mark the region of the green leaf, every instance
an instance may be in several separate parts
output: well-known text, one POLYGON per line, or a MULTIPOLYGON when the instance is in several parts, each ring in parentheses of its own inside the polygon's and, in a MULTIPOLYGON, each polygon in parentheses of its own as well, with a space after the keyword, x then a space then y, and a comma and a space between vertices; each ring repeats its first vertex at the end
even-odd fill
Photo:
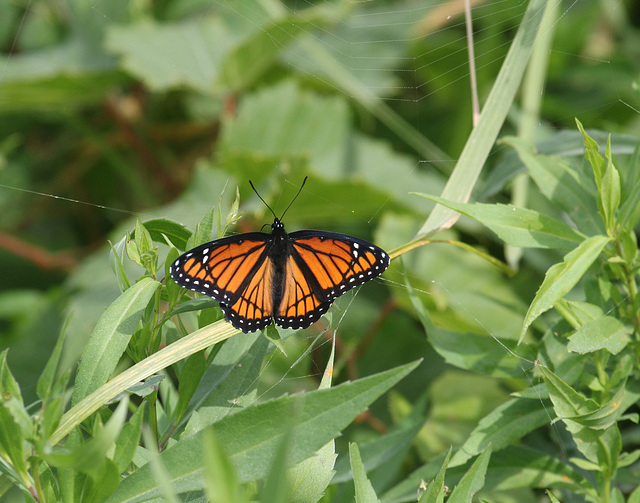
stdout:
POLYGON ((604 236, 594 236, 582 242, 578 247, 567 254, 562 263, 556 264, 547 271, 545 278, 527 312, 521 332, 519 342, 524 338, 527 330, 533 321, 550 308, 574 287, 601 253, 605 246, 609 243, 610 239, 604 236))
POLYGON ((59 366, 62 350, 66 339, 67 331, 72 314, 70 313, 64 322, 57 340, 52 352, 37 382, 36 391, 39 398, 44 402, 51 398, 51 394, 54 387, 56 376, 59 370, 59 366))
POLYGON ((605 224, 610 236, 614 236, 616 223, 615 216, 620 204, 621 193, 620 180, 620 176, 613 163, 611 155, 611 140, 609 136, 607 141, 606 152, 607 166, 602 179, 601 196, 605 224))
MULTIPOLYGON (((412 442, 424 424, 424 415, 421 417, 416 414, 414 418, 406 418, 408 420, 393 430, 384 435, 364 443, 359 451, 365 467, 369 473, 378 468, 387 468, 390 461, 399 453, 403 453, 410 447, 412 442)), ((332 482, 337 483, 346 481, 352 479, 352 475, 347 464, 347 460, 343 458, 339 460, 336 466, 337 473, 332 482)))
MULTIPOLYGON (((291 429, 292 439, 289 462, 296 463, 311 456, 341 431, 372 402, 416 367, 418 361, 350 383, 345 383, 333 388, 314 391, 304 394, 284 397, 244 409, 232 415, 226 416, 215 424, 216 434, 234 463, 240 481, 255 480, 265 476, 273 459, 273 455, 287 428, 287 421, 295 404, 298 412, 296 425, 291 429), (251 435, 241 434, 237 432, 251 432, 251 435)), ((178 493, 201 487, 202 462, 193 456, 202 442, 202 433, 197 433, 183 439, 162 453, 161 457, 170 473, 170 480, 178 493)), ((154 497, 159 494, 154 480, 146 465, 124 480, 116 492, 107 501, 111 503, 126 501, 133 502, 154 497)))
POLYGON ((118 475, 124 472, 129 466, 133 459, 139 444, 142 429, 145 407, 143 402, 136 410, 134 414, 130 417, 121 429, 115 444, 115 451, 113 457, 113 461, 117 469, 118 475))
POLYGON ((446 472, 452 452, 452 448, 450 447, 439 471, 435 478, 429 482, 425 490, 419 498, 419 503, 441 503, 444 501, 445 491, 445 487, 444 485, 446 472))
POLYGON ((487 477, 486 488, 498 491, 507 491, 520 488, 528 489, 537 488, 565 488, 579 495, 588 495, 593 497, 597 494, 591 483, 582 475, 575 470, 565 461, 529 448, 513 445, 496 452, 492 455, 491 464, 487 471, 487 477))
POLYGON ((602 316, 602 317, 592 320, 578 327, 574 334, 570 336, 567 350, 584 354, 604 349, 615 355, 624 349, 631 340, 629 336, 630 332, 620 320, 611 316, 602 316))
POLYGON ((235 47, 225 58, 220 70, 218 81, 228 92, 238 93, 254 85, 268 69, 272 67, 281 53, 287 51, 289 46, 296 43, 300 35, 316 30, 320 30, 325 26, 336 21, 334 12, 327 9, 310 8, 299 11, 275 21, 269 21, 255 31, 240 44, 235 47))
MULTIPOLYGON (((288 500, 287 497, 288 491, 286 466, 288 466, 288 453, 290 448, 291 438, 291 429, 287 428, 278 445, 274 455, 268 475, 265 479, 263 488, 260 492, 260 503, 283 503, 288 500)), ((293 415, 289 418, 288 425, 290 428, 295 423, 297 412, 294 407, 293 415)))
POLYGON ((4 459, 9 461, 18 481, 22 482, 25 488, 31 486, 23 454, 23 446, 24 438, 21 429, 9 409, 7 401, 11 400, 16 401, 15 397, 8 400, 2 400, 0 403, 0 454, 4 459))
POLYGON ((620 433, 615 423, 604 429, 594 429, 580 424, 576 419, 581 416, 590 417, 589 415, 600 408, 594 400, 586 398, 562 381, 548 369, 541 367, 541 372, 546 384, 557 415, 565 424, 568 430, 572 435, 578 449, 588 460, 601 466, 603 471, 610 475, 615 472, 618 455, 621 449, 621 442, 620 433))
POLYGON ((173 418, 174 422, 179 422, 184 415, 191 399, 196 390, 205 371, 207 366, 207 362, 203 351, 202 351, 189 356, 183 364, 180 372, 178 390, 178 402, 173 412, 173 418))
POLYGON ((536 153, 533 146, 515 137, 510 137, 499 140, 508 144, 515 149, 522 163, 527 167, 529 174, 536 184, 539 190, 554 204, 568 214, 579 230, 588 235, 601 234, 604 230, 601 219, 597 212, 594 194, 595 186, 593 192, 584 187, 585 180, 574 170, 566 159, 558 156, 544 155, 536 153))
POLYGON ((451 460, 450 466, 456 466, 464 464, 471 458, 479 454, 485 449, 490 446, 497 451, 517 442, 521 438, 532 431, 549 423, 549 415, 544 403, 538 400, 521 399, 516 398, 508 401, 496 408, 481 420, 473 431, 451 460))
MULTIPOLYGON (((594 173, 594 177, 598 188, 598 193, 601 193, 601 184, 604 167, 605 166, 603 157, 599 153, 599 147, 596 141, 589 136, 584 129, 580 121, 576 119, 577 126, 582 135, 585 149, 585 156, 591 165, 594 173)), ((600 205, 600 200, 597 201, 600 205)))
POLYGON ((356 503, 377 503, 380 501, 377 496, 366 474, 360 455, 358 448, 356 443, 349 443, 349 453, 355 489, 355 499, 356 503))
POLYGON ((413 194, 429 199, 478 221, 492 230, 506 243, 510 245, 520 247, 573 249, 576 244, 583 242, 585 236, 562 222, 529 209, 516 207, 511 205, 478 203, 472 204, 448 201, 442 198, 420 193, 413 194))
POLYGON ((523 373, 521 361, 515 352, 517 349, 514 341, 496 339, 490 336, 471 333, 462 333, 433 326, 427 330, 428 340, 436 351, 451 365, 478 373, 500 377, 522 377, 523 373))
POLYGON ((239 338, 234 338, 225 344, 209 368, 219 371, 217 375, 205 375, 201 382, 202 386, 206 388, 207 395, 203 396, 202 391, 192 402, 193 407, 197 406, 189 420, 185 429, 187 435, 193 434, 218 421, 227 415, 233 414, 256 401, 258 380, 263 360, 268 348, 268 341, 258 334, 248 334, 242 337, 248 339, 249 347, 239 346, 246 351, 238 361, 238 353, 225 351, 239 338))
POLYGON ((459 483, 454 489, 446 503, 467 503, 471 501, 474 494, 484 487, 485 476, 491 454, 491 447, 489 446, 482 452, 474 462, 471 467, 463 477, 459 483))
POLYGON ((163 91, 186 86, 205 94, 212 94, 215 89, 214 85, 224 59, 237 40, 237 34, 216 15, 209 15, 178 23, 161 23, 146 19, 127 25, 111 25, 107 31, 106 42, 107 49, 122 57, 122 65, 127 71, 141 79, 150 90, 163 91))
POLYGON ((302 89, 294 80, 285 80, 275 85, 262 88, 258 91, 245 97, 235 116, 227 118, 223 125, 220 141, 221 164, 237 167, 238 171, 258 184, 269 174, 266 169, 253 173, 249 173, 247 164, 239 165, 235 158, 245 164, 247 155, 272 162, 281 162, 286 160, 294 164, 304 160, 310 164, 322 166, 327 162, 336 163, 335 157, 345 155, 350 121, 348 104, 342 97, 323 95, 302 89), (308 124, 314 124, 313 134, 308 134, 308 124))
POLYGON ((199 224, 196 227, 195 231, 187 241, 187 249, 190 249, 200 245, 212 241, 214 217, 215 210, 212 206, 203 217, 199 224))
POLYGON ((83 398, 104 384, 112 374, 116 367, 142 317, 144 311, 160 284, 150 278, 145 278, 127 290, 111 304, 100 318, 92 333, 83 353, 77 374, 74 392, 72 398, 72 404, 76 404, 83 398))
POLYGON ((546 489, 545 491, 551 503, 561 503, 560 501, 550 490, 546 489))
POLYGON ((136 220, 136 223, 134 235, 135 242, 139 253, 141 256, 153 248, 153 241, 149 232, 146 228, 140 221, 141 220, 136 220))
POLYGON ((110 241, 108 242, 110 247, 109 260, 111 267, 118 281, 121 292, 131 287, 131 282, 127 274, 123 263, 124 257, 124 253, 126 250, 128 256, 138 264, 140 261, 140 257, 129 238, 128 234, 114 245, 110 241))
POLYGON ((236 472, 230 459, 217 437, 213 428, 209 428, 204 431, 202 446, 203 463, 205 482, 205 487, 211 503, 241 502, 246 501, 237 478, 236 472))
MULTIPOLYGON (((332 481, 335 473, 334 466, 337 455, 335 451, 335 441, 332 439, 312 456, 295 465, 288 470, 287 475, 290 491, 286 501, 290 503, 315 503, 321 499, 326 489, 332 481)), ((319 389, 331 389, 335 351, 335 339, 332 345, 332 349, 320 384, 319 389)))
POLYGON ((177 248, 181 250, 185 250, 187 241, 190 237, 192 233, 186 226, 172 220, 165 218, 160 218, 156 219, 151 219, 143 222, 144 226, 154 242, 161 243, 165 243, 166 241, 165 237, 177 248))
POLYGON ((112 449, 122 429, 126 418, 128 403, 126 396, 120 403, 107 423, 95 433, 94 437, 84 443, 76 446, 73 450, 58 448, 52 448, 52 452, 42 454, 45 461, 51 465, 60 468, 73 468, 82 473, 86 473, 97 481, 101 476, 101 471, 108 451, 112 449))

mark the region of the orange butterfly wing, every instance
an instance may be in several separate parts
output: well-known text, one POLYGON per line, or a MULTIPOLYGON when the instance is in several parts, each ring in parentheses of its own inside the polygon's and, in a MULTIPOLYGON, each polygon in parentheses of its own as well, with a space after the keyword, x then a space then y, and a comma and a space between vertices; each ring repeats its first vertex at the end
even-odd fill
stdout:
POLYGON ((343 234, 311 230, 290 233, 291 253, 287 258, 283 294, 275 316, 276 323, 282 327, 301 328, 307 327, 321 317, 335 299, 347 291, 382 274, 389 264, 389 256, 384 250, 363 240, 343 234))
POLYGON ((219 301, 226 318, 236 327, 246 332, 253 331, 266 327, 272 322, 273 303, 272 292, 273 273, 272 262, 267 258, 270 234, 260 233, 249 233, 224 238, 199 246, 180 256, 170 267, 170 273, 175 282, 186 288, 203 293, 219 301))

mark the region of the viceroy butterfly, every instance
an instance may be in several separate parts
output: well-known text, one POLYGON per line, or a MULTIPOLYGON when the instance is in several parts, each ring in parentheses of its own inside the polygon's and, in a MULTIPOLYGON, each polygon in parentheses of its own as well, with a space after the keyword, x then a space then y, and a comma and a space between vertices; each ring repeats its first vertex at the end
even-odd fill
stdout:
POLYGON ((189 250, 174 261, 169 270, 174 281, 181 286, 207 295, 219 301, 223 313, 234 327, 246 333, 265 328, 273 322, 284 328, 306 328, 319 319, 328 309, 335 299, 349 290, 382 274, 388 268, 390 257, 384 250, 364 240, 343 234, 314 230, 303 230, 287 233, 281 220, 301 190, 307 180, 306 176, 300 189, 280 219, 274 214, 271 233, 251 232, 218 239, 189 250))

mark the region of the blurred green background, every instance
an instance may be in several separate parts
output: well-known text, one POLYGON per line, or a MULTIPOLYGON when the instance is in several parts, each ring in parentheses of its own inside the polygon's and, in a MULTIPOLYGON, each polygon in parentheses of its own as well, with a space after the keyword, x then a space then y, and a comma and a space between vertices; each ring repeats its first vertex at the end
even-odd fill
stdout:
MULTIPOLYGON (((98 316, 120 292, 109 262, 107 240, 118 241, 140 220, 163 216, 193 228, 222 195, 225 209, 239 186, 243 216, 237 232, 257 230, 273 218, 249 187, 250 178, 278 215, 285 209, 306 174, 310 179, 284 221, 289 231, 312 227, 353 234, 391 250, 413 238, 432 206, 409 192, 440 193, 472 128, 464 17, 459 2, 390 1, 350 2, 163 0, 154 2, 114 0, 37 2, 0 0, 0 337, 0 347, 10 347, 9 360, 27 401, 35 399, 35 382, 68 312, 73 312, 65 356, 68 366, 75 362, 98 316)), ((417 289, 436 323, 449 329, 481 331, 503 339, 516 340, 527 305, 548 266, 560 258, 541 251, 528 251, 517 275, 509 279, 479 257, 443 244, 423 247, 394 262, 383 278, 338 302, 333 321, 345 314, 339 331, 338 380, 351 379, 422 357, 426 362, 397 388, 394 406, 380 405, 349 438, 364 439, 394 420, 393 413, 426 393, 431 400, 429 426, 419 440, 419 456, 428 456, 461 441, 481 417, 505 399, 508 392, 491 377, 480 378, 452 369, 430 348, 408 298, 405 277, 417 289)), ((575 129, 575 116, 588 128, 612 132, 619 148, 630 154, 640 131, 640 11, 636 2, 581 0, 560 5, 536 139, 539 150, 565 156, 581 155, 581 140, 575 129)), ((488 94, 525 9, 524 1, 473 2, 478 90, 481 104, 488 94)), ((263 373, 264 389, 273 394, 315 386, 326 362, 327 344, 294 366, 317 332, 312 327, 306 335, 287 340, 288 356, 274 355, 263 373)), ((505 146, 495 146, 473 198, 508 202, 510 181, 522 169, 505 146)), ((462 239, 503 259, 503 249, 491 233, 464 219, 441 239, 462 239)), ((514 133, 521 111, 515 103, 503 133, 514 133)), ((545 204, 532 187, 528 203, 544 212, 545 204)))

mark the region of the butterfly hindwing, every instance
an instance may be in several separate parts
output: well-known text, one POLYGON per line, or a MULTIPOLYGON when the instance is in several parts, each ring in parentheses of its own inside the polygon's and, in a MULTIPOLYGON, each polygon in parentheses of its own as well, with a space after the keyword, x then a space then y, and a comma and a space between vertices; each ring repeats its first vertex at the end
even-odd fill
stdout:
POLYGON ((270 235, 263 233, 248 233, 215 240, 195 248, 181 255, 170 267, 170 273, 175 282, 186 288, 203 293, 219 301, 221 309, 234 326, 246 332, 246 327, 254 327, 251 331, 266 327, 271 322, 272 310, 271 284, 272 274, 269 269, 270 263, 267 258, 270 235))

